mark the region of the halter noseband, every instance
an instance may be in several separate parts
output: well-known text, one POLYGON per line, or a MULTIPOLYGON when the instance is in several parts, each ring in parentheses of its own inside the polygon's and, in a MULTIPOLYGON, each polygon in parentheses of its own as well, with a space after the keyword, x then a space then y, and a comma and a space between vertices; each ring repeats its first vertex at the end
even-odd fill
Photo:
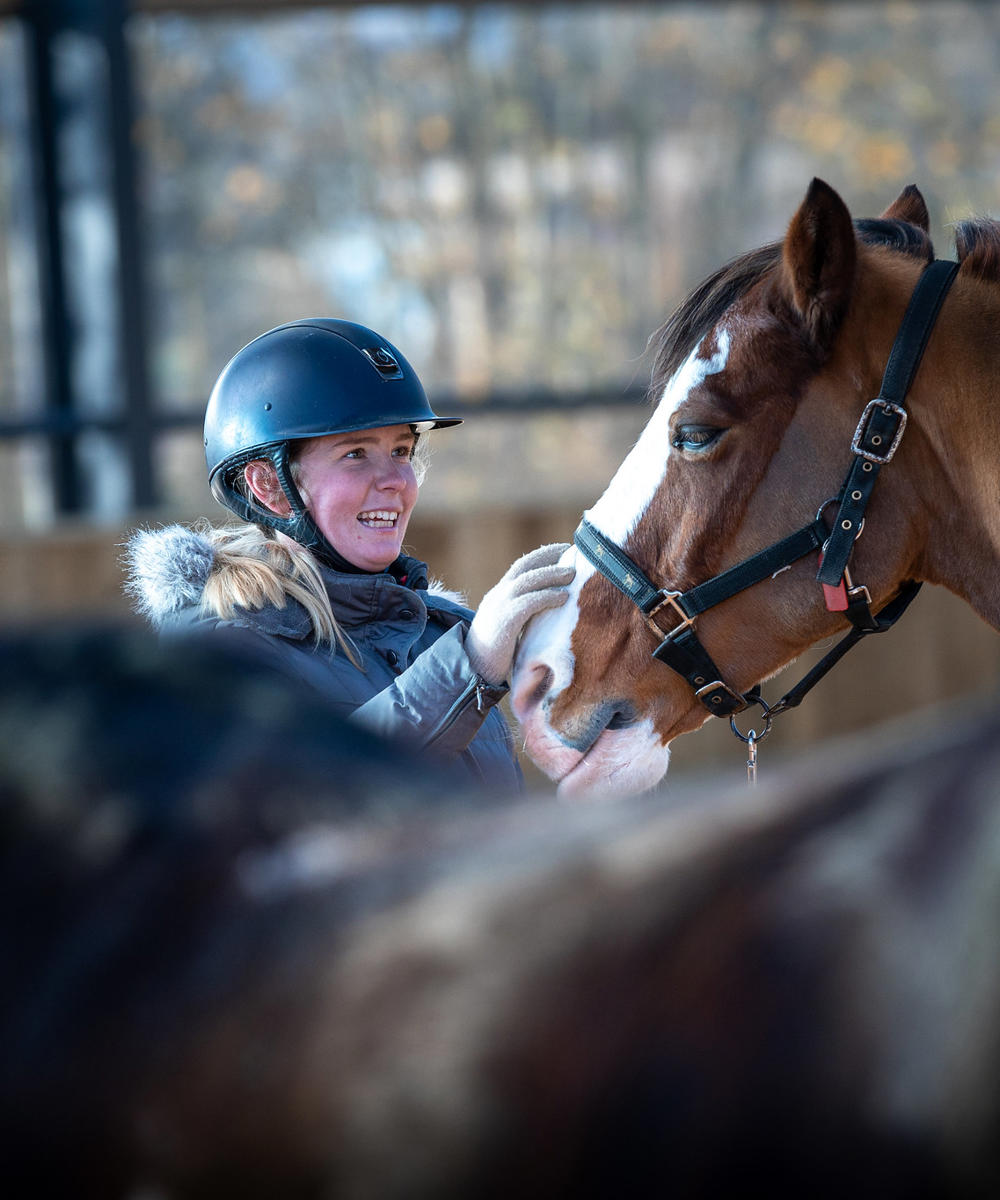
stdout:
POLYGON ((865 406, 851 443, 853 461, 838 496, 822 506, 814 522, 684 593, 657 587, 621 548, 584 519, 573 537, 578 548, 600 573, 636 604, 661 642, 652 655, 682 676, 711 714, 731 717, 756 702, 763 708, 768 730, 772 717, 798 705, 809 690, 864 636, 888 631, 920 590, 920 582, 906 581, 891 602, 873 615, 867 588, 853 585, 847 566, 879 471, 895 454, 907 423, 904 401, 942 304, 959 266, 950 260, 934 260, 925 267, 911 297, 888 360, 878 397, 865 406), (817 580, 822 583, 828 609, 842 611, 854 627, 802 680, 772 707, 761 701, 759 685, 742 694, 730 687, 698 638, 693 625, 700 614, 787 567, 815 550, 821 551, 817 580), (822 515, 830 503, 838 506, 832 530, 828 530, 822 515))

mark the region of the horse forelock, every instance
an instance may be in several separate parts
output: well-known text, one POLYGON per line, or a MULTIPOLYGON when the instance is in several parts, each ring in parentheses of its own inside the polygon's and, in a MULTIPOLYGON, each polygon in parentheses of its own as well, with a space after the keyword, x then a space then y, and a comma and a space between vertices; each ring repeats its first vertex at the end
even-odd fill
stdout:
POLYGON ((1000 221, 986 217, 969 219, 958 223, 955 230, 955 245, 961 273, 990 282, 1000 282, 1000 221))
POLYGON ((650 344, 655 346, 655 358, 651 376, 650 397, 658 400, 666 387, 704 337, 714 329, 725 313, 774 267, 780 259, 781 243, 772 243, 735 258, 712 274, 682 302, 664 324, 651 337, 650 344))
POLYGON ((928 261, 934 259, 934 248, 930 237, 924 230, 917 226, 901 219, 880 217, 855 219, 853 225, 860 241, 868 245, 882 246, 928 261))
MULTIPOLYGON (((782 242, 772 242, 735 258, 709 276, 685 298, 668 319, 649 339, 655 353, 649 393, 651 399, 658 399, 667 383, 676 373, 693 350, 735 304, 772 272, 781 259, 782 242)), ((868 245, 883 246, 898 252, 929 261, 934 257, 933 243, 927 233, 917 226, 900 218, 857 218, 853 223, 859 241, 868 245)), ((1000 255, 1000 227, 996 221, 968 222, 970 245, 979 245, 979 255, 988 258, 987 246, 993 247, 995 254, 1000 255)), ((990 277, 1000 276, 1000 260, 990 259, 990 277)), ((975 263, 970 263, 970 269, 976 271, 975 263)))

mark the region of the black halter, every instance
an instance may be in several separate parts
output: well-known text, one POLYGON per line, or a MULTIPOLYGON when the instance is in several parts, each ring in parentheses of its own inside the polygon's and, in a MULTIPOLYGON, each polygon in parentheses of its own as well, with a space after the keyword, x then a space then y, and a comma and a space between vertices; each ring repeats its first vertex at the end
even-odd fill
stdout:
POLYGON ((878 397, 866 405, 852 440, 853 461, 838 497, 823 505, 814 522, 684 593, 657 587, 624 552, 584 518, 575 534, 575 544, 596 569, 638 606, 660 642, 652 655, 682 675, 711 714, 730 717, 753 703, 761 704, 769 727, 771 717, 798 705, 807 692, 864 636, 889 630, 917 594, 921 583, 909 581, 879 613, 872 614, 867 587, 854 585, 847 567, 879 470, 893 458, 908 419, 903 404, 941 306, 958 268, 958 263, 938 259, 927 265, 913 292, 889 358, 878 397), (828 608, 843 612, 854 628, 790 691, 770 708, 760 698, 759 685, 742 695, 727 684, 695 632, 695 620, 701 613, 791 565, 814 550, 822 552, 817 579, 824 587, 828 608), (831 503, 838 506, 832 530, 828 529, 822 514, 831 503))

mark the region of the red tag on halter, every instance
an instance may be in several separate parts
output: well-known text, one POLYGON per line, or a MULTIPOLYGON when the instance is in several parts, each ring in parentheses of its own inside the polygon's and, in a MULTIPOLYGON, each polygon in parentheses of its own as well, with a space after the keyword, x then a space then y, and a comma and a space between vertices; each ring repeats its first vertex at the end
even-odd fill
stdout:
MULTIPOLYGON (((846 611, 848 606, 848 598, 845 580, 843 575, 837 585, 822 584, 826 606, 829 611, 836 612, 846 611)), ((822 566, 824 556, 821 551, 819 558, 819 566, 822 566)))
POLYGON ((838 585, 822 584, 827 610, 834 612, 847 611, 848 599, 843 577, 838 585))

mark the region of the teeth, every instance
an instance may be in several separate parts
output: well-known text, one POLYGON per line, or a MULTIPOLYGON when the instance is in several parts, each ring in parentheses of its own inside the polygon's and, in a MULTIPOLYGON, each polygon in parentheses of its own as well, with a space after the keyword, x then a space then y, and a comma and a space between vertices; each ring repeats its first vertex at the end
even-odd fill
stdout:
POLYGON ((358 520, 367 523, 376 523, 390 525, 395 524, 399 514, 395 512, 384 510, 375 510, 371 511, 359 513, 358 520))

